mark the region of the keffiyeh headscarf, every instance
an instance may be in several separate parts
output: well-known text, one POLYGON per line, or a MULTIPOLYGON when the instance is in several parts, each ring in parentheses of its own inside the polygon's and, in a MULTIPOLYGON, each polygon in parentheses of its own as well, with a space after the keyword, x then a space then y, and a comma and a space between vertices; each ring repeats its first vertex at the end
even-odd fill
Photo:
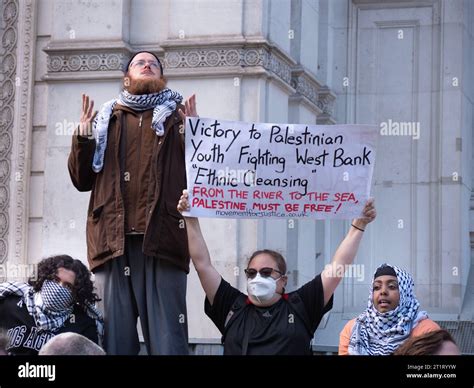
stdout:
MULTIPOLYGON (((0 300, 10 295, 21 296, 18 306, 21 307, 25 304, 29 313, 34 319, 35 325, 39 331, 43 330, 57 332, 71 315, 74 308, 72 295, 70 291, 66 288, 53 281, 45 280, 43 284, 40 292, 35 292, 32 286, 26 283, 16 282, 8 282, 0 284, 0 300)), ((104 330, 102 313, 92 303, 85 302, 84 309, 85 313, 90 317, 95 320, 99 339, 102 338, 104 330)))
POLYGON ((409 336, 413 328, 422 320, 428 318, 426 311, 419 311, 420 305, 413 292, 414 282, 412 276, 404 270, 392 265, 382 264, 374 274, 382 267, 392 267, 395 271, 397 277, 400 296, 400 301, 398 306, 393 310, 387 312, 381 313, 374 307, 372 285, 370 292, 367 309, 362 314, 358 316, 353 327, 348 349, 348 353, 352 355, 388 355, 393 353, 409 336))
POLYGON ((96 146, 93 161, 93 171, 97 173, 101 171, 103 167, 105 151, 107 146, 107 137, 109 122, 114 108, 117 103, 130 108, 136 111, 145 111, 153 108, 152 127, 155 131, 157 136, 163 136, 164 132, 164 122, 182 101, 183 97, 178 93, 166 88, 157 93, 140 95, 133 95, 125 90, 121 92, 118 99, 111 100, 103 104, 94 120, 92 131, 94 137, 96 141, 96 146))

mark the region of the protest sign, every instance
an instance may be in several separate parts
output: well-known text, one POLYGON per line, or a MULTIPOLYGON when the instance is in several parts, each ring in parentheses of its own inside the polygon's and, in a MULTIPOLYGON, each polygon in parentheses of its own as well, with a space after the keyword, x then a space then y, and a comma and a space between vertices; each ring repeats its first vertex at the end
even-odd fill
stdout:
POLYGON ((377 127, 368 125, 319 125, 252 123, 227 121, 210 118, 186 117, 186 163, 190 208, 189 216, 203 217, 255 218, 270 217, 279 218, 310 217, 318 219, 338 218, 343 219, 359 216, 364 205, 369 196, 374 165, 377 134, 377 127))

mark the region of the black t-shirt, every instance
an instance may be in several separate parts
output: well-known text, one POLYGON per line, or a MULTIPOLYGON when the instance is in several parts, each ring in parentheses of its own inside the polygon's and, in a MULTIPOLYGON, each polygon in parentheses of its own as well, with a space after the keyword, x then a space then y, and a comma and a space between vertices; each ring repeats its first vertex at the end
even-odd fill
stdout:
POLYGON ((37 355, 42 346, 53 337, 58 334, 65 332, 73 332, 83 335, 94 342, 98 344, 98 338, 95 320, 87 315, 78 305, 74 306, 74 310, 70 317, 59 330, 55 332, 47 331, 38 332, 33 318, 28 312, 26 305, 23 302, 22 307, 17 306, 22 297, 12 295, 0 300, 0 326, 6 330, 10 339, 8 353, 15 355, 37 355))
POLYGON ((222 279, 214 299, 212 307, 206 297, 205 304, 205 312, 224 336, 224 355, 241 355, 243 351, 242 346, 247 326, 249 331, 247 355, 311 355, 310 342, 324 314, 332 308, 333 296, 324 307, 324 295, 320 274, 312 280, 295 291, 303 303, 309 327, 307 330, 303 320, 288 300, 292 300, 290 292, 288 299, 282 298, 272 306, 266 307, 258 307, 248 302, 229 323, 227 328, 225 325, 228 314, 237 298, 244 294, 222 279))

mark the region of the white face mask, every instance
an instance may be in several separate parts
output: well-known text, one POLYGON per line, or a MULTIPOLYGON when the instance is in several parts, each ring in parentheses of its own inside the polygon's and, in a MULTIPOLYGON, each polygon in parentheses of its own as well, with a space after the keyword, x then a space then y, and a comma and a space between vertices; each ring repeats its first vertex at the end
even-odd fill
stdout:
POLYGON ((257 273, 256 277, 252 279, 248 279, 247 288, 248 294, 253 297, 259 302, 265 302, 269 300, 274 296, 276 289, 276 283, 280 278, 276 279, 269 277, 261 277, 260 273, 257 273))

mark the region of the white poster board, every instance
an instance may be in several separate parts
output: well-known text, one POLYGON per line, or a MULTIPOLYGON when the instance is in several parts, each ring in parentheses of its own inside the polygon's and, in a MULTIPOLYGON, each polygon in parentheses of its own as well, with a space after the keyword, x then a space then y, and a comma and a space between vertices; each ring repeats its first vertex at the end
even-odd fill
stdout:
POLYGON ((367 125, 312 125, 234 122, 210 118, 186 117, 186 164, 190 209, 185 215, 198 217, 257 218, 287 218, 346 219, 359 216, 369 195, 374 167, 378 127, 367 125))

